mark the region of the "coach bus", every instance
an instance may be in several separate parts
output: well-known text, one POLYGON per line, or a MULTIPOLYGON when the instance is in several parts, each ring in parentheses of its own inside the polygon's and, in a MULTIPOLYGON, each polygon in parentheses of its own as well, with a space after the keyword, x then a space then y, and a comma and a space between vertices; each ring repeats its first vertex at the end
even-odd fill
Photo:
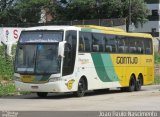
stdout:
POLYGON ((26 91, 35 92, 40 97, 46 97, 48 93, 55 92, 57 93, 62 92, 72 92, 78 97, 84 96, 85 92, 89 90, 100 90, 112 88, 116 87, 129 92, 141 90, 141 86, 144 85, 152 84, 154 80, 154 57, 152 37, 150 34, 134 33, 128 33, 120 29, 114 28, 90 25, 86 25, 82 26, 44 26, 28 28, 22 31, 17 47, 16 53, 15 68, 14 79, 17 90, 22 91, 26 91))

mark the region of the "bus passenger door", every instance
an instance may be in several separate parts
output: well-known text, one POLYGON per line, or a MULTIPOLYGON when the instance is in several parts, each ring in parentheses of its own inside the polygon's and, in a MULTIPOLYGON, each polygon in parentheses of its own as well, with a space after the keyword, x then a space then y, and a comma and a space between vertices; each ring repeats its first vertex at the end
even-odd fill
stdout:
POLYGON ((71 75, 73 73, 75 64, 76 53, 77 37, 77 32, 75 31, 66 31, 66 38, 65 36, 66 40, 64 55, 65 57, 64 56, 62 71, 62 76, 71 75))

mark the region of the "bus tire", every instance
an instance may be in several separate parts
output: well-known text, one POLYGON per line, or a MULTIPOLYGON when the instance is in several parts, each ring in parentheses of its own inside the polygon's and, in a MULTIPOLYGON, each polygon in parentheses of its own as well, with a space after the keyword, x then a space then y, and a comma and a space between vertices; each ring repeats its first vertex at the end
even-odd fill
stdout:
POLYGON ((127 91, 127 87, 122 87, 119 89, 123 92, 126 92, 127 91))
POLYGON ((130 92, 131 92, 135 91, 136 83, 136 81, 134 75, 131 75, 129 85, 129 87, 127 87, 127 91, 130 92))
POLYGON ((143 78, 142 80, 142 75, 139 75, 138 77, 138 81, 137 79, 136 84, 135 91, 140 91, 141 89, 141 88, 143 81, 142 82, 143 78))
POLYGON ((87 89, 87 83, 85 79, 86 78, 81 78, 78 84, 78 88, 77 92, 74 92, 74 95, 77 97, 83 97, 84 96, 87 89))
POLYGON ((47 97, 48 93, 46 92, 37 92, 37 96, 41 98, 43 98, 47 97))
POLYGON ((109 92, 110 89, 108 88, 106 89, 97 89, 93 91, 96 93, 104 93, 109 92))

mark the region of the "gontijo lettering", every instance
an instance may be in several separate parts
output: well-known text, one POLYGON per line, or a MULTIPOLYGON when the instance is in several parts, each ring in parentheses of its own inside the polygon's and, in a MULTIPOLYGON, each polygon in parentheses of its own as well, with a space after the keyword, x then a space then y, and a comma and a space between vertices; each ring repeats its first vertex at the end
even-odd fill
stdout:
POLYGON ((138 57, 117 57, 116 59, 116 63, 119 64, 138 64, 138 57))

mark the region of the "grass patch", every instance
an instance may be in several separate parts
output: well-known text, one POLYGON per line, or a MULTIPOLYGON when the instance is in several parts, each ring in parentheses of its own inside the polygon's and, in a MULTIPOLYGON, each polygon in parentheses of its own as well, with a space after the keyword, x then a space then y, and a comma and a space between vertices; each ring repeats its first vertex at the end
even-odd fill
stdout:
POLYGON ((14 83, 13 82, 3 81, 6 83, 1 83, 0 81, 0 97, 5 96, 9 96, 22 95, 26 95, 31 93, 32 92, 23 91, 19 92, 17 91, 14 83))
POLYGON ((155 76, 154 83, 155 84, 160 84, 160 76, 155 76))
POLYGON ((160 54, 156 53, 154 54, 155 64, 160 64, 160 54))
POLYGON ((8 82, 10 83, 3 83, 5 84, 1 83, 0 84, 0 97, 3 96, 7 96, 16 95, 16 90, 15 86, 13 82, 8 82))
POLYGON ((6 48, 3 44, 3 46, 0 46, 0 81, 4 80, 8 80, 8 81, 12 80, 13 72, 14 74, 13 66, 13 62, 14 58, 6 55, 5 50, 6 52, 6 48))

